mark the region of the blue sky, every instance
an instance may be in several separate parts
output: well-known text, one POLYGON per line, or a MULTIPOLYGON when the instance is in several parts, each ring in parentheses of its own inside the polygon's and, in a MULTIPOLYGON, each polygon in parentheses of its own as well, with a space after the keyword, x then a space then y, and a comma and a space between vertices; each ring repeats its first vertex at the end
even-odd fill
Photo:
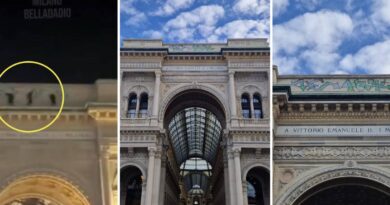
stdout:
POLYGON ((121 0, 120 26, 121 28, 121 40, 128 38, 161 38, 166 42, 226 42, 226 38, 269 38, 269 12, 270 8, 269 4, 269 0, 163 0, 121 0))
POLYGON ((279 73, 285 74, 390 74, 390 0, 299 0, 274 0, 273 3, 273 59, 273 63, 279 67, 279 73))

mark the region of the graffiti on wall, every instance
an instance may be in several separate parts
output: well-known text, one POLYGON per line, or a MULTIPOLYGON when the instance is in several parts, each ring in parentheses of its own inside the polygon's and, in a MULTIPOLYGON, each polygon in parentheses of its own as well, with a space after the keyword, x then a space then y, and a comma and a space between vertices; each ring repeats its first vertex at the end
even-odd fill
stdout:
POLYGON ((367 92, 371 91, 376 92, 390 91, 390 80, 382 79, 346 79, 340 80, 318 79, 298 79, 296 80, 292 80, 290 85, 293 87, 297 87, 301 92, 308 91, 312 91, 316 92, 325 91, 336 91, 357 92, 367 92))

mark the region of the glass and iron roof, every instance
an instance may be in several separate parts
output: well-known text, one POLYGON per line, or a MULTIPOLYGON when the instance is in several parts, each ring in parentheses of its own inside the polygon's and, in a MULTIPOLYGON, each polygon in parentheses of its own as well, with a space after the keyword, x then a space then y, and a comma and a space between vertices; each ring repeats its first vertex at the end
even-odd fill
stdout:
POLYGON ((182 164, 186 160, 190 158, 196 157, 204 159, 209 163, 213 164, 217 151, 222 129, 221 124, 213 113, 203 108, 197 107, 190 107, 178 112, 170 121, 168 127, 170 139, 174 150, 176 159, 178 164, 182 164))
POLYGON ((219 143, 221 137, 222 129, 221 123, 213 113, 203 108, 197 107, 190 107, 176 113, 169 123, 168 128, 170 140, 175 154, 176 160, 180 168, 180 174, 183 179, 187 192, 195 188, 205 191, 207 190, 209 179, 212 174, 212 165, 215 161, 219 143))
POLYGON ((187 192, 194 188, 199 188, 206 192, 208 186, 209 178, 210 177, 206 176, 202 173, 194 172, 195 173, 190 173, 185 176, 184 175, 183 181, 184 179, 184 185, 187 192))
POLYGON ((180 172, 181 176, 184 176, 190 173, 198 172, 203 174, 209 177, 212 175, 212 167, 207 161, 200 158, 190 158, 181 164, 180 168, 180 172))
POLYGON ((187 191, 194 189, 194 187, 198 187, 199 189, 206 190, 208 185, 209 178, 211 177, 212 173, 212 167, 206 160, 199 158, 190 158, 181 164, 180 169, 180 175, 183 177, 185 186, 187 191))

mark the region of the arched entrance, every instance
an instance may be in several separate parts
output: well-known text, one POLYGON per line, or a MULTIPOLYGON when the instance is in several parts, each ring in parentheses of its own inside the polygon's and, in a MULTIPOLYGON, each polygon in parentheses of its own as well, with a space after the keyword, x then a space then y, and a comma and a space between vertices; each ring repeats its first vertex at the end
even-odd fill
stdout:
POLYGON ((345 178, 333 179, 322 183, 312 188, 306 192, 300 197, 295 201, 294 205, 326 205, 330 204, 335 205, 365 205, 369 204, 382 205, 388 205, 390 201, 390 188, 383 185, 374 181, 368 179, 360 178, 347 177, 345 178))
MULTIPOLYGON (((220 144, 222 140, 223 129, 226 127, 226 118, 225 109, 220 101, 213 95, 203 90, 195 89, 191 89, 179 93, 172 99, 167 107, 164 117, 164 127, 167 131, 168 151, 173 154, 167 155, 170 162, 175 162, 175 165, 170 168, 176 167, 178 175, 167 168, 166 179, 169 182, 175 182, 179 184, 166 183, 165 187, 165 191, 180 189, 180 195, 179 200, 181 204, 200 204, 205 205, 215 203, 225 204, 224 188, 223 155, 220 144)), ((165 200, 165 205, 174 202, 165 200)))
POLYGON ((332 180, 337 180, 349 178, 365 180, 369 180, 359 184, 362 185, 369 181, 384 186, 379 186, 390 188, 390 178, 383 170, 371 167, 353 164, 353 161, 347 161, 345 164, 336 166, 327 167, 323 167, 313 170, 309 173, 301 177, 295 179, 291 182, 291 186, 287 187, 283 191, 280 198, 278 198, 275 204, 280 205, 294 205, 302 203, 307 197, 307 193, 314 193, 309 190, 316 190, 313 188, 319 187, 329 181, 336 182, 332 180))
POLYGON ((143 203, 141 202, 142 196, 142 189, 144 177, 141 171, 137 167, 129 165, 121 169, 120 183, 121 187, 121 195, 120 197, 121 201, 121 205, 140 205, 143 203))
POLYGON ((270 193, 269 194, 270 186, 270 176, 269 171, 262 167, 255 167, 251 169, 250 169, 246 176, 247 188, 247 199, 248 205, 268 205, 270 201, 270 197, 269 199, 270 193))
POLYGON ((78 188, 66 180, 55 176, 45 175, 32 175, 28 176, 22 177, 14 181, 5 188, 4 190, 0 191, 0 202, 1 202, 7 205, 76 205, 90 205, 88 200, 78 188))

